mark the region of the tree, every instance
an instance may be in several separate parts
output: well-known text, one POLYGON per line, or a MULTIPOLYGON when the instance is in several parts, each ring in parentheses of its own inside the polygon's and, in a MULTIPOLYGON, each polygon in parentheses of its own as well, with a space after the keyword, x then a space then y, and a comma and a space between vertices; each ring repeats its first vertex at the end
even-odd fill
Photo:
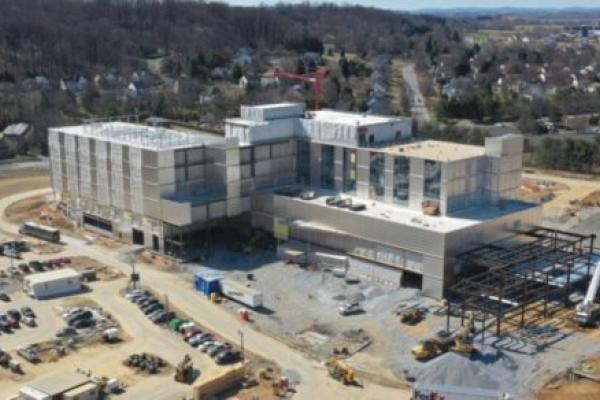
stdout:
POLYGON ((238 82, 241 78, 243 76, 243 72, 242 69, 239 64, 235 64, 233 67, 231 75, 232 79, 234 82, 238 82))

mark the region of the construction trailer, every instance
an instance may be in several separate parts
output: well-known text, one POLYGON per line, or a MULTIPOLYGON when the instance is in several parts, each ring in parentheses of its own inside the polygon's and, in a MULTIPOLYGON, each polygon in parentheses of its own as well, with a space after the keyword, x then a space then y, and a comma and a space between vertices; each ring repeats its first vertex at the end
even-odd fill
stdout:
POLYGON ((569 296, 577 286, 584 285, 591 278, 593 266, 600 257, 593 252, 595 235, 587 235, 544 227, 536 227, 518 232, 508 238, 478 247, 463 253, 457 257, 465 266, 468 273, 461 277, 457 283, 448 289, 447 329, 450 330, 450 316, 457 313, 461 318, 461 326, 467 311, 474 312, 482 325, 482 341, 489 322, 495 321, 496 335, 500 335, 503 322, 523 328, 527 317, 549 317, 549 303, 559 298, 565 306, 569 304, 569 296))
POLYGON ((461 387, 452 385, 440 384, 435 384, 424 382, 414 382, 411 400, 510 400, 511 398, 509 394, 501 392, 497 390, 493 390, 469 387, 461 387))
POLYGON ((82 291, 81 278, 79 273, 72 269, 67 268, 58 270, 51 271, 27 275, 23 279, 23 291, 33 298, 40 299, 66 295, 82 291))

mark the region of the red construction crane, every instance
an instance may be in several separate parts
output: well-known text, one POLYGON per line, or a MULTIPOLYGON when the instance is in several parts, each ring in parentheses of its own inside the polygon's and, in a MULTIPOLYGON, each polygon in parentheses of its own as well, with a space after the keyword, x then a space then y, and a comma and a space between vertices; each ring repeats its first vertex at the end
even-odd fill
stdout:
POLYGON ((314 108, 315 111, 319 109, 320 100, 324 92, 322 84, 323 79, 328 76, 330 70, 326 69, 320 69, 313 73, 302 74, 298 74, 280 70, 276 69, 275 73, 278 78, 300 81, 306 83, 312 83, 313 94, 314 108))

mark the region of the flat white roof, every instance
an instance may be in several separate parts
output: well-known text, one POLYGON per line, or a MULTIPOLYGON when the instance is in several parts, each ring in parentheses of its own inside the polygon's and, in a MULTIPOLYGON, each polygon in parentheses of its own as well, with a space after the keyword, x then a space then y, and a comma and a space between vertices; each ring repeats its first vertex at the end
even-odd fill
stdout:
MULTIPOLYGON (((429 216, 407 207, 358 198, 353 196, 341 195, 342 198, 351 198, 354 204, 366 204, 366 209, 359 212, 352 211, 348 209, 329 206, 325 203, 328 196, 340 195, 330 191, 309 189, 308 190, 315 191, 318 197, 311 200, 303 200, 299 198, 289 198, 292 200, 334 209, 353 214, 357 214, 413 227, 441 233, 446 233, 469 227, 513 213, 536 207, 535 205, 518 201, 507 201, 502 208, 487 205, 469 208, 455 213, 451 216, 429 216)), ((319 222, 302 223, 326 230, 335 230, 319 222)))
POLYGON ((446 162, 455 161, 480 157, 486 155, 485 147, 481 146, 471 145, 449 142, 430 140, 423 141, 391 146, 380 149, 378 150, 393 155, 404 156, 446 162))
POLYGON ((69 268, 64 269, 56 270, 45 272, 37 273, 29 275, 24 278, 26 280, 31 284, 47 282, 53 280, 57 279, 74 278, 79 278, 79 274, 74 270, 69 268))
POLYGON ((156 151, 163 150, 172 150, 182 148, 195 147, 224 141, 224 138, 220 136, 202 132, 196 133, 185 132, 159 127, 155 127, 118 121, 110 122, 93 123, 74 126, 67 126, 52 128, 54 130, 67 134, 91 138, 104 141, 156 151))
POLYGON ((35 392, 40 392, 52 396, 56 396, 73 389, 91 382, 90 378, 80 373, 71 372, 56 375, 58 374, 53 374, 30 383, 20 391, 28 393, 27 392, 32 390, 35 392))
POLYGON ((373 115, 369 115, 361 113, 357 113, 329 110, 321 110, 317 111, 310 111, 309 114, 314 120, 324 121, 339 124, 358 126, 362 126, 378 124, 389 123, 405 119, 401 117, 393 117, 373 115))
POLYGON ((265 110, 272 109, 277 109, 282 108, 293 107, 301 105, 304 105, 301 103, 297 103, 287 102, 285 103, 261 104, 262 105, 246 105, 246 107, 250 107, 256 109, 261 109, 265 110))

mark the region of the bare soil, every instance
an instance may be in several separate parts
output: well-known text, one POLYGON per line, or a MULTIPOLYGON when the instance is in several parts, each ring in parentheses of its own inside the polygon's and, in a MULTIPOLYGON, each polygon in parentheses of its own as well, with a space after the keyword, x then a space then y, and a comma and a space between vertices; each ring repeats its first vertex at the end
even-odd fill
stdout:
POLYGON ((44 188, 45 187, 50 187, 50 177, 48 171, 36 170, 18 170, 16 171, 0 171, 0 197, 5 197, 26 191, 44 188))
MULTIPOLYGON (((600 398, 600 383, 585 379, 572 378, 568 376, 561 377, 553 381, 540 390, 537 395, 538 400, 562 400, 566 399, 573 400, 595 400, 600 398)), ((583 367, 586 371, 600 379, 600 357, 596 357, 588 360, 584 363, 583 367)))

